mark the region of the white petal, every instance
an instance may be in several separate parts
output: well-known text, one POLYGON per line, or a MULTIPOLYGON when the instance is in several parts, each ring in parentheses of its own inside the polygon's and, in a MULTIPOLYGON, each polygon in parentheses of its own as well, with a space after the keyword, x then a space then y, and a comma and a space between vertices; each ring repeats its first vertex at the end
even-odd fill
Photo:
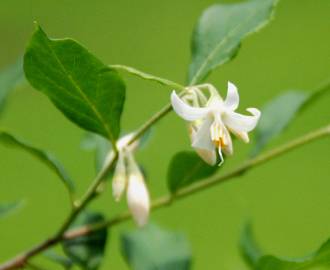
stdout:
POLYGON ((211 139, 210 128, 212 124, 213 120, 211 117, 206 117, 201 125, 197 131, 194 135, 192 141, 192 147, 209 151, 213 151, 215 148, 213 143, 211 139))
POLYGON ((224 128, 224 136, 225 144, 222 148, 223 152, 227 155, 232 155, 233 153, 233 145, 231 137, 228 130, 226 129, 228 128, 224 128))
POLYGON ((208 164, 212 166, 216 164, 217 159, 215 149, 211 150, 212 151, 201 149, 195 148, 196 152, 201 158, 204 161, 208 164))
POLYGON ((144 182, 140 175, 136 174, 131 174, 129 178, 127 193, 127 200, 128 206, 135 222, 136 222, 139 227, 143 226, 147 224, 149 215, 150 207, 150 200, 148 191, 144 182))
POLYGON ((127 200, 129 209, 132 214, 133 218, 138 225, 141 226, 145 225, 147 223, 150 209, 150 200, 148 191, 144 181, 144 177, 140 169, 133 156, 132 152, 128 152, 127 156, 128 174, 127 200))
POLYGON ((250 139, 249 141, 249 136, 247 132, 235 132, 234 130, 230 130, 232 133, 244 142, 247 143, 249 143, 250 139))
POLYGON ((251 116, 246 116, 238 113, 232 112, 226 112, 223 116, 222 118, 225 125, 230 129, 238 133, 239 132, 248 132, 254 129, 257 124, 261 114, 259 110, 255 108, 248 108, 247 111, 248 111, 253 115, 251 116))
POLYGON ((126 176, 122 175, 120 177, 116 177, 113 179, 112 186, 113 196, 116 202, 118 202, 121 198, 123 193, 124 193, 126 186, 126 176))
POLYGON ((193 107, 187 104, 179 98, 175 91, 173 91, 171 95, 171 103, 174 110, 179 116, 187 121, 193 121, 202 118, 207 114, 209 110, 206 108, 201 108, 193 107))
POLYGON ((226 99, 225 98, 224 104, 228 109, 233 111, 236 110, 239 104, 239 95, 236 86, 230 82, 228 82, 227 94, 226 99))
MULTIPOLYGON (((195 150, 198 155, 207 163, 210 165, 215 165, 216 163, 216 158, 217 160, 215 149, 213 145, 210 146, 211 150, 203 149, 196 147, 195 150)), ((192 146, 194 147, 194 143, 196 139, 196 135, 198 130, 200 130, 197 125, 190 125, 189 128, 192 142, 192 146)), ((207 123, 205 128, 207 129, 207 126, 209 123, 207 123)), ((212 123, 211 121, 209 122, 212 123)))
POLYGON ((125 164, 124 157, 123 153, 120 153, 118 159, 115 169, 114 174, 112 181, 112 189, 113 195, 116 201, 119 201, 121 197, 125 190, 127 182, 126 173, 126 168, 125 164))

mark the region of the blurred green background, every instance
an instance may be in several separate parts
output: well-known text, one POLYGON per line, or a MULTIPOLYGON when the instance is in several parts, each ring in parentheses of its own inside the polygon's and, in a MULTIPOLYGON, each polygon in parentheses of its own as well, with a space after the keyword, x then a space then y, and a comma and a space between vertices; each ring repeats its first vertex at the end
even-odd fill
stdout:
MULTIPOLYGON (((151 220, 168 229, 184 232, 190 240, 194 256, 194 269, 247 269, 236 248, 242 224, 246 218, 252 219, 258 240, 267 252, 279 256, 300 256, 314 250, 330 236, 330 138, 313 143, 257 168, 240 178, 180 201, 171 207, 152 213, 151 220)), ((211 0, 179 1, 123 0, 119 1, 109 0, 82 1, 75 0, 0 0, 0 68, 4 68, 21 56, 33 30, 33 21, 37 20, 51 37, 72 37, 81 42, 103 61, 110 64, 126 64, 179 82, 184 83, 190 58, 189 46, 192 29, 202 10, 216 2, 211 0)), ((224 94, 227 79, 233 82, 239 87, 241 98, 241 109, 251 106, 259 107, 276 95, 287 89, 313 90, 323 81, 330 77, 330 0, 284 0, 279 3, 274 20, 259 33, 245 39, 238 55, 233 61, 218 69, 209 79, 224 94)), ((69 211, 67 195, 60 181, 46 168, 26 153, 0 146, 0 202, 9 202, 23 198, 26 204, 20 211, 0 221, 0 262, 10 257, 52 234, 59 226, 69 211)), ((42 94, 25 85, 14 91, 0 120, 0 126, 8 129, 39 146, 54 152, 63 162, 77 182, 80 195, 86 188, 94 176, 93 155, 80 149, 80 141, 84 132, 66 119, 42 94)), ((190 148, 184 123, 172 113, 157 125, 147 146, 138 153, 138 159, 147 168, 149 184, 153 198, 166 192, 165 176, 169 160, 178 151, 190 148)), ((169 100, 170 89, 125 75, 128 92, 122 124, 124 133, 135 129, 169 100)), ((272 142, 273 146, 328 123, 330 116, 330 95, 327 94, 299 117, 281 137, 272 142)), ((106 256, 102 269, 128 269, 120 254, 119 243, 120 233, 136 227, 130 222, 111 229, 106 256)), ((103 211, 108 217, 126 208, 124 200, 118 205, 114 203, 109 187, 103 196, 92 204, 91 208, 103 211)), ((246 157, 250 148, 237 140, 235 146, 236 156, 227 159, 225 170, 236 165, 246 157)), ((47 269, 57 269, 55 265, 49 263, 42 259, 37 259, 47 269)))

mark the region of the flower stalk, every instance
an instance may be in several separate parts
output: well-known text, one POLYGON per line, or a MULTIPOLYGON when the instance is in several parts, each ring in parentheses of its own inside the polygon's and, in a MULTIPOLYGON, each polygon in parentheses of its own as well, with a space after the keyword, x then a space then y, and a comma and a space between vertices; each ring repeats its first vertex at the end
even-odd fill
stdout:
MULTIPOLYGON (((330 137, 330 124, 326 126, 308 133, 300 137, 288 142, 254 158, 248 160, 244 162, 239 166, 232 170, 222 175, 216 175, 180 189, 174 194, 161 196, 151 204, 151 210, 156 210, 172 204, 179 200, 221 183, 231 180, 242 175, 248 171, 261 165, 269 161, 279 157, 296 149, 303 146, 325 137, 330 137)), ((70 239, 89 234, 96 231, 103 229, 106 227, 111 227, 126 221, 131 218, 130 212, 123 212, 123 213, 107 221, 100 223, 83 227, 70 231, 65 234, 65 239, 70 239)))

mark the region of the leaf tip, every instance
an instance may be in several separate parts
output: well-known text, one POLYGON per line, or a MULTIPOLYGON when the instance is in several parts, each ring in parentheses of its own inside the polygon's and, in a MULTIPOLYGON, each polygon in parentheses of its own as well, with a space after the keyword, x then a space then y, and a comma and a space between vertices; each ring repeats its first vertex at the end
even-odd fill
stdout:
POLYGON ((34 26, 36 31, 40 30, 41 28, 37 20, 34 20, 33 23, 34 26))
POLYGON ((34 31, 33 36, 35 36, 37 34, 41 34, 47 37, 47 34, 46 33, 40 25, 38 21, 36 20, 33 21, 34 27, 34 31))

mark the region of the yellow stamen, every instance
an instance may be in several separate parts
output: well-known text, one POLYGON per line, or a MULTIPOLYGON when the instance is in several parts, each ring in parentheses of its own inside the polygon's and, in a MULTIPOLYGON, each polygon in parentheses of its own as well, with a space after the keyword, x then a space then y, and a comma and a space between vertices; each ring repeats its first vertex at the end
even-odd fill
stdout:
POLYGON ((219 148, 220 146, 221 148, 226 146, 226 145, 225 141, 223 137, 221 137, 217 140, 214 140, 213 142, 215 146, 219 148))

